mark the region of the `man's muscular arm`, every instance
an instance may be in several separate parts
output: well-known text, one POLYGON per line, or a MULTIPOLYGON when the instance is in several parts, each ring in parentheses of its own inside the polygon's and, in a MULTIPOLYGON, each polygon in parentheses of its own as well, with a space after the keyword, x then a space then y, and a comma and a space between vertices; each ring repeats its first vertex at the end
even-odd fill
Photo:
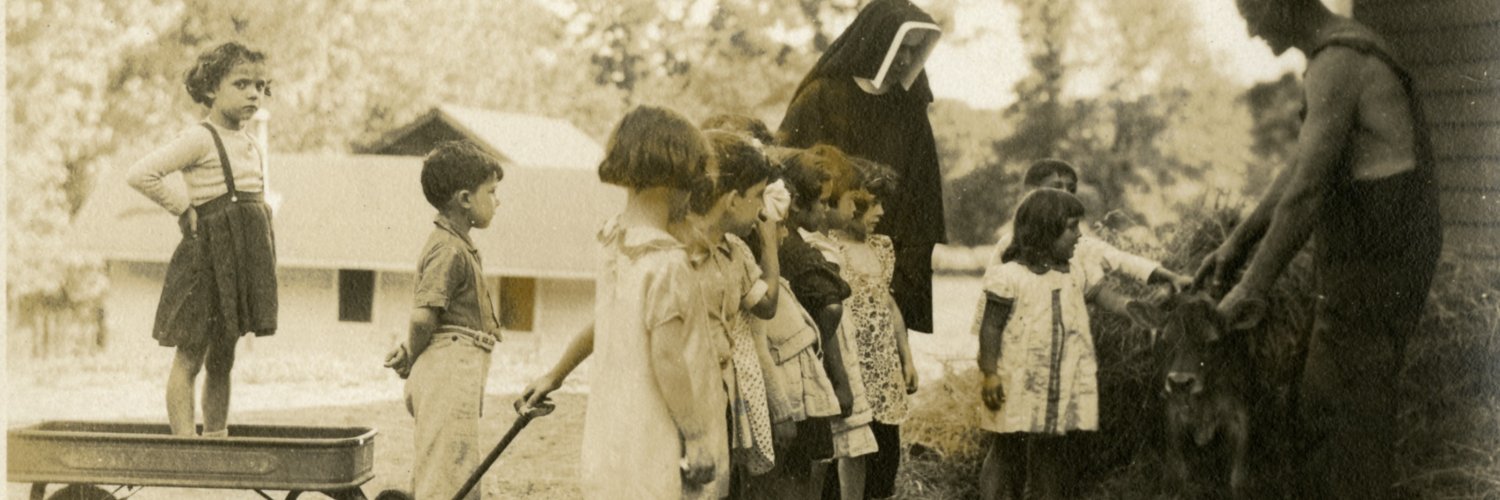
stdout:
POLYGON ((1198 286, 1221 293, 1228 284, 1228 280, 1243 266, 1246 255, 1263 237, 1269 225, 1276 206, 1282 198, 1287 185, 1295 170, 1295 165, 1290 165, 1282 168, 1248 217, 1238 224, 1217 249, 1204 258, 1195 274, 1193 283, 1198 286))
POLYGON ((1296 154, 1288 184, 1271 217, 1271 222, 1261 246, 1252 259, 1243 279, 1219 306, 1221 311, 1231 313, 1251 294, 1259 295, 1269 289, 1287 264, 1305 243, 1319 214, 1319 207, 1338 175, 1338 164, 1348 144, 1351 130, 1356 124, 1359 99, 1365 87, 1359 73, 1366 57, 1350 48, 1331 47, 1322 51, 1310 62, 1305 84, 1308 112, 1298 138, 1296 154))

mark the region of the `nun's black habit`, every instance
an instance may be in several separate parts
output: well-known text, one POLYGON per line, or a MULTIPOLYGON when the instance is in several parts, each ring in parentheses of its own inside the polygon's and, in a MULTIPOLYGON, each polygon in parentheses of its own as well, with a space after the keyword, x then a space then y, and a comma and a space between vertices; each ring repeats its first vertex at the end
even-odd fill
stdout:
POLYGON ((835 146, 847 153, 888 165, 901 175, 897 192, 883 203, 886 213, 875 231, 890 236, 897 248, 893 292, 908 329, 932 333, 931 253, 935 244, 945 242, 941 179, 935 143, 927 113, 932 94, 921 66, 940 34, 931 17, 907 0, 876 0, 862 10, 850 26, 832 43, 797 89, 780 126, 777 139, 783 146, 803 148, 822 143, 835 146), (892 63, 902 39, 916 32, 925 40, 915 48, 911 64, 892 63), (879 94, 866 90, 883 88, 879 94))

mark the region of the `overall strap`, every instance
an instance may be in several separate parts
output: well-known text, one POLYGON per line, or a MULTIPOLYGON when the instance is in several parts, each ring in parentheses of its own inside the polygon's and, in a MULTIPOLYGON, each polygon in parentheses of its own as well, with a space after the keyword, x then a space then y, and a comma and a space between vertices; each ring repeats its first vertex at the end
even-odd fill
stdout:
POLYGON ((214 126, 205 121, 200 124, 208 130, 211 134, 215 144, 228 191, 231 201, 238 201, 237 194, 227 152, 220 136, 214 126))
POLYGON ((1382 61, 1396 74, 1403 84, 1408 84, 1411 80, 1408 70, 1390 52, 1386 46, 1378 41, 1356 33, 1329 36, 1307 56, 1309 62, 1325 49, 1332 46, 1338 46, 1352 49, 1363 54, 1372 56, 1382 61))

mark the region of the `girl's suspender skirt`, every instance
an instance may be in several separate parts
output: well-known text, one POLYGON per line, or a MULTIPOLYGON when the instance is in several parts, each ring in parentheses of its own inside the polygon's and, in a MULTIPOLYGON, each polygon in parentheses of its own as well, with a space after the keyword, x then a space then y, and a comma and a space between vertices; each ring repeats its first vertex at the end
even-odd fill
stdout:
POLYGON ((196 233, 184 235, 169 263, 152 334, 163 346, 191 345, 220 338, 235 338, 252 331, 258 336, 273 335, 277 326, 277 288, 275 248, 270 209, 259 192, 241 192, 236 190, 228 156, 218 132, 209 123, 202 123, 214 139, 228 192, 197 207, 198 220, 196 233))

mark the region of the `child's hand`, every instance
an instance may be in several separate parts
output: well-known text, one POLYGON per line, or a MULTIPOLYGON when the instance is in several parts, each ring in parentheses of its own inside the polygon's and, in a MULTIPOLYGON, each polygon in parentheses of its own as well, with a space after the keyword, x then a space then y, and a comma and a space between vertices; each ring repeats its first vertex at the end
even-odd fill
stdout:
POLYGON ((795 421, 787 420, 773 424, 773 443, 779 446, 786 446, 797 438, 797 425, 795 421))
POLYGON ((190 207, 179 216, 179 225, 183 236, 190 238, 195 236, 198 224, 198 215, 195 207, 190 207))
POLYGON ((986 407, 991 410, 999 410, 1005 399, 1003 379, 997 373, 988 373, 983 376, 981 388, 981 393, 982 399, 986 407))
POLYGON ((851 389, 846 385, 840 385, 836 384, 834 390, 836 398, 840 407, 840 417, 847 417, 851 415, 853 411, 854 398, 851 389))
POLYGON ((683 481, 690 484, 697 485, 705 484, 714 478, 715 466, 710 449, 709 439, 705 437, 700 437, 684 441, 684 456, 680 464, 683 481))
POLYGON ((385 367, 393 369, 401 379, 406 379, 409 375, 411 368, 411 361, 409 351, 404 342, 387 354, 384 364, 385 367))
POLYGON ((1168 283, 1171 288, 1173 293, 1178 293, 1192 286, 1194 282, 1193 278, 1188 276, 1168 271, 1167 273, 1168 283))
POLYGON ((549 374, 541 377, 527 385, 520 396, 514 404, 515 408, 519 415, 523 409, 535 406, 545 401, 550 393, 560 388, 561 382, 549 374))
POLYGON ((919 379, 917 372, 910 362, 903 365, 903 372, 906 388, 906 393, 910 395, 917 392, 919 379))

